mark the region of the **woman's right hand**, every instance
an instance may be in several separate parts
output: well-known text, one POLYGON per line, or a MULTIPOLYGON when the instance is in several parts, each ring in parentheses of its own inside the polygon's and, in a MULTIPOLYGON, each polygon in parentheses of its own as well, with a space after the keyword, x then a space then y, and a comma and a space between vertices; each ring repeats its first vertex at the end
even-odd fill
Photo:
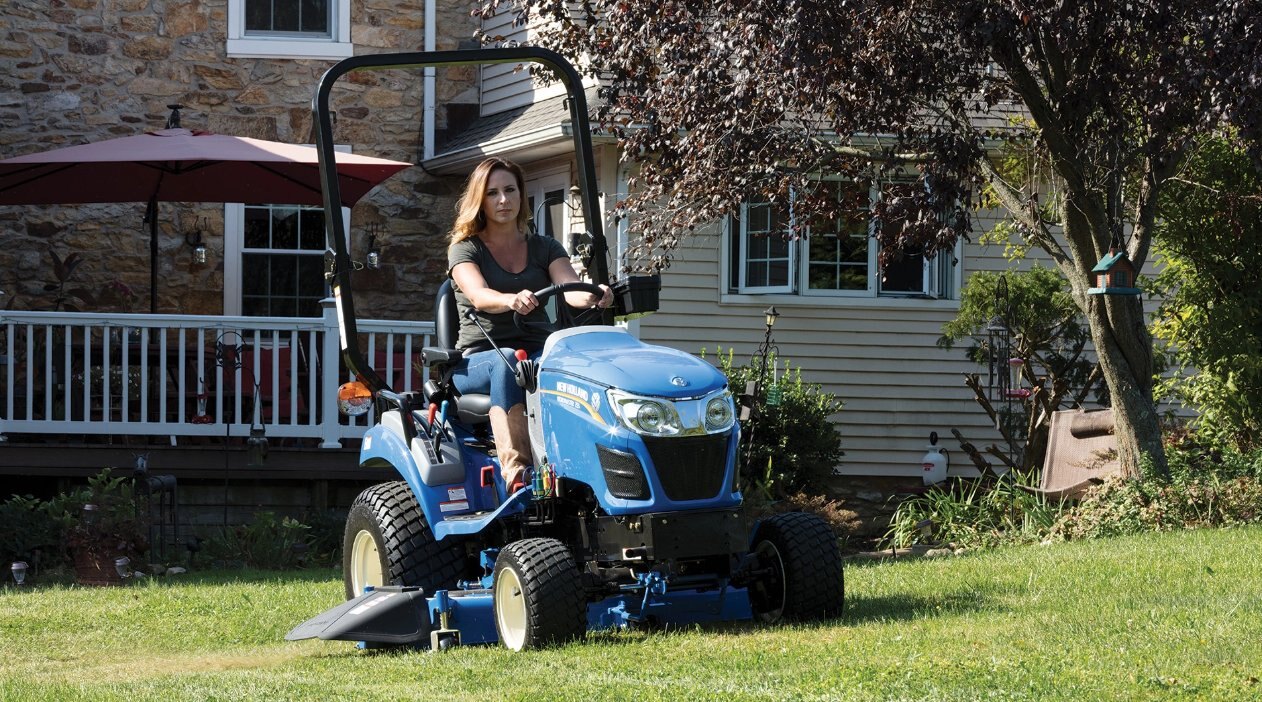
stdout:
POLYGON ((523 290, 510 297, 510 301, 508 307, 512 311, 522 315, 527 315, 538 307, 538 301, 531 290, 523 290))

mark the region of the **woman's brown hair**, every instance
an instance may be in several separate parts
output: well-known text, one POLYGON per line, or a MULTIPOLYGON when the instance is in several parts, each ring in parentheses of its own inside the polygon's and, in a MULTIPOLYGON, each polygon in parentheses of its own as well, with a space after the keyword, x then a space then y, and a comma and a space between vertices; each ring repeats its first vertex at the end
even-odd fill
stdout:
POLYGON ((471 238, 486 227, 486 220, 482 210, 482 203, 485 196, 489 178, 493 171, 500 169, 510 172, 515 178, 521 198, 521 205, 517 219, 519 231, 526 232, 530 216, 525 193, 525 179, 523 170, 515 163, 504 158, 493 157, 485 160, 477 166, 469 176, 463 193, 456 207, 457 212, 455 222, 450 235, 450 245, 471 238))

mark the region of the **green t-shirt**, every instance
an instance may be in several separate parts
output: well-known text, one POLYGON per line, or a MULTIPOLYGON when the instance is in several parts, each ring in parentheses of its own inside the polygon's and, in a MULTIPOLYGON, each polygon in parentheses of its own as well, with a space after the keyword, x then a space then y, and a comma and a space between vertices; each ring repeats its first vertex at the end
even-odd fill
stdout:
MULTIPOLYGON (((476 236, 452 245, 448 252, 448 276, 456 265, 467 262, 477 265, 489 288, 504 293, 516 293, 523 290, 538 291, 553 284, 548 269, 553 260, 569 257, 561 244, 550 237, 531 235, 527 237, 527 265, 518 273, 509 272, 500 267, 482 241, 476 236)), ((513 324, 513 311, 493 314, 477 311, 453 279, 453 287, 460 319, 460 327, 457 348, 483 350, 491 348, 485 336, 465 315, 473 309, 483 327, 500 347, 537 349, 542 347, 547 335, 542 329, 524 333, 513 324)), ((536 309, 527 318, 547 322, 547 317, 543 309, 536 309)))

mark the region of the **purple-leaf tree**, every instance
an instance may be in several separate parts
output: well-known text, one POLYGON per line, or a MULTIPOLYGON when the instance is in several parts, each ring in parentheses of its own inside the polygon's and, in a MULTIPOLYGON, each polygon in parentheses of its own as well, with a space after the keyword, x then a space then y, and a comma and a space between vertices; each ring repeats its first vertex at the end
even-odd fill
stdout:
POLYGON ((1262 127, 1262 4, 1255 0, 714 0, 526 0, 522 11, 495 0, 480 12, 521 12, 542 44, 573 58, 602 81, 599 128, 618 137, 624 159, 636 162, 633 192, 618 204, 638 237, 639 266, 661 269, 688 232, 735 212, 750 197, 786 207, 791 196, 801 221, 836 215, 838 199, 817 186, 822 174, 904 185, 881 199, 875 210, 882 265, 906 252, 943 253, 972 231, 971 212, 984 203, 1004 207, 1024 244, 1045 250, 1069 280, 1075 301, 1084 312, 1114 404, 1121 461, 1130 475, 1138 475, 1141 455, 1160 473, 1167 469, 1152 392, 1154 369, 1152 344, 1138 296, 1089 296, 1093 266, 1115 245, 1138 267, 1148 258, 1159 193, 1181 165, 1197 134, 1232 127, 1256 149, 1262 127), (1039 159, 1038 178, 1016 177, 994 157, 1005 140, 1018 140, 1039 159))

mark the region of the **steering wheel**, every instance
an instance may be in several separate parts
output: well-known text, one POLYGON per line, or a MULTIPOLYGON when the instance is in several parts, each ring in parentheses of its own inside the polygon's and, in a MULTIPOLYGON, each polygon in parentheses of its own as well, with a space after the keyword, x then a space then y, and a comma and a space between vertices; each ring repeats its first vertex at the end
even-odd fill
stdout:
MULTIPOLYGON (((596 306, 575 313, 562 297, 558 302, 557 322, 532 320, 515 311, 513 315, 514 324, 524 332, 543 330, 550 334, 562 329, 589 324, 600 318, 604 310, 596 306)), ((570 282, 553 285, 533 293, 538 303, 536 310, 542 309, 545 303, 549 298, 572 291, 589 293, 596 296, 599 301, 605 291, 597 285, 583 282, 570 282)))

